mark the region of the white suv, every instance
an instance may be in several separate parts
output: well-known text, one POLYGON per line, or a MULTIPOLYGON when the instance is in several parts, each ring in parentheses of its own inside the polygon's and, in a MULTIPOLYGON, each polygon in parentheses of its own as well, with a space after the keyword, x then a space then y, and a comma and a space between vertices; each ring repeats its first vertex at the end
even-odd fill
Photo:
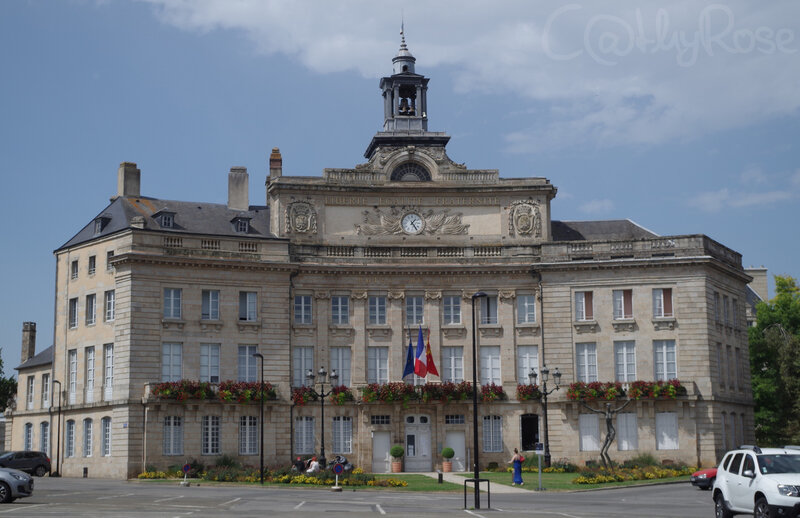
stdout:
POLYGON ((800 517, 800 446, 787 446, 783 448, 760 448, 756 446, 742 446, 725 454, 719 466, 713 488, 713 497, 715 504, 715 514, 717 518, 728 518, 740 513, 753 514, 755 518, 800 517))

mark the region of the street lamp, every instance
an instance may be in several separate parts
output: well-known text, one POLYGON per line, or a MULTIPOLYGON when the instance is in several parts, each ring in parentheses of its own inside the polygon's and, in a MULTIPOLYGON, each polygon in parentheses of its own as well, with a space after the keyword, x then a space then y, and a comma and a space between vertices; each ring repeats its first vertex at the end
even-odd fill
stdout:
POLYGON ((259 423, 260 427, 260 442, 259 446, 260 454, 260 483, 264 485, 264 454, 263 450, 264 444, 264 356, 260 353, 254 353, 253 357, 259 358, 261 367, 260 372, 260 419, 259 423))
POLYGON ((321 446, 319 463, 322 469, 326 469, 327 465, 325 454, 325 430, 324 403, 325 397, 329 396, 333 391, 335 382, 339 379, 335 369, 331 372, 328 380, 331 386, 329 391, 325 393, 324 386, 328 374, 323 365, 317 373, 321 390, 317 391, 313 388, 315 376, 311 369, 308 370, 306 376, 311 386, 311 391, 321 400, 321 446))
MULTIPOLYGON (((553 373, 555 387, 547 391, 547 382, 549 378, 550 370, 546 365, 541 368, 542 385, 540 390, 542 394, 542 405, 544 424, 544 451, 545 467, 551 467, 551 457, 549 447, 548 420, 547 399, 548 395, 555 391, 559 390, 560 379, 562 375, 556 367, 553 373)), ((538 377, 536 370, 532 368, 528 376, 532 385, 535 385, 538 377)))
MULTIPOLYGON (((56 468, 55 472, 51 472, 50 477, 60 477, 60 459, 61 417, 62 391, 61 382, 54 379, 53 382, 53 390, 57 383, 59 387, 58 392, 57 425, 57 445, 56 464, 56 468)), ((52 396, 51 399, 52 402, 52 396)))
POLYGON ((474 509, 480 509, 479 465, 478 421, 478 395, 477 372, 477 357, 476 318, 476 299, 486 297, 487 294, 479 291, 473 294, 471 298, 472 306, 472 377, 473 399, 473 439, 474 473, 474 509))

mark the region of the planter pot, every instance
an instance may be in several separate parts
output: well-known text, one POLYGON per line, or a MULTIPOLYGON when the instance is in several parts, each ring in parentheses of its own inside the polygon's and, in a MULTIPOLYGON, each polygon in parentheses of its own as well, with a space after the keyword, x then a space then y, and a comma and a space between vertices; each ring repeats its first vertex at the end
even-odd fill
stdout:
POLYGON ((444 460, 442 466, 442 471, 446 473, 452 472, 452 461, 448 460, 444 460))
POLYGON ((402 460, 398 461, 393 460, 391 463, 391 467, 392 473, 401 473, 402 471, 402 460))

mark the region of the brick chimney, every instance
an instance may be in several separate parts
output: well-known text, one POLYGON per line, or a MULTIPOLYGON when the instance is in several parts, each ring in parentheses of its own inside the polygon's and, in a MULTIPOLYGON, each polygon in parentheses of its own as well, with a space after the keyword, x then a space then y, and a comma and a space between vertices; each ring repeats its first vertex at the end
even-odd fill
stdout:
POLYGON ((278 147, 274 147, 270 155, 269 162, 269 176, 273 178, 282 177, 282 157, 280 151, 278 147))
POLYGON ((249 176, 246 167, 231 167, 228 177, 228 208, 232 210, 245 211, 249 210, 249 176))
POLYGON ((754 279, 750 282, 750 287, 765 301, 769 299, 768 288, 768 270, 763 266, 759 267, 753 267, 745 268, 745 272, 754 279))
POLYGON ((23 363, 31 358, 35 356, 36 334, 36 322, 23 322, 21 356, 21 363, 23 363))
POLYGON ((124 162, 120 164, 118 171, 118 186, 117 197, 140 197, 140 184, 141 174, 135 163, 128 162, 124 162))

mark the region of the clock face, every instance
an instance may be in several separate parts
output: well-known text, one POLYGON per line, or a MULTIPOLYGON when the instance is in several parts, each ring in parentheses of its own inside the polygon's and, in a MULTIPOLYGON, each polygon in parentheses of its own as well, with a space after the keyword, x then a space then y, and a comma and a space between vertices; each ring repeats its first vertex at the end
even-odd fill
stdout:
POLYGON ((401 222, 402 228, 406 233, 413 234, 417 234, 421 232, 423 228, 423 222, 422 218, 418 215, 414 213, 409 213, 403 217, 401 222))

